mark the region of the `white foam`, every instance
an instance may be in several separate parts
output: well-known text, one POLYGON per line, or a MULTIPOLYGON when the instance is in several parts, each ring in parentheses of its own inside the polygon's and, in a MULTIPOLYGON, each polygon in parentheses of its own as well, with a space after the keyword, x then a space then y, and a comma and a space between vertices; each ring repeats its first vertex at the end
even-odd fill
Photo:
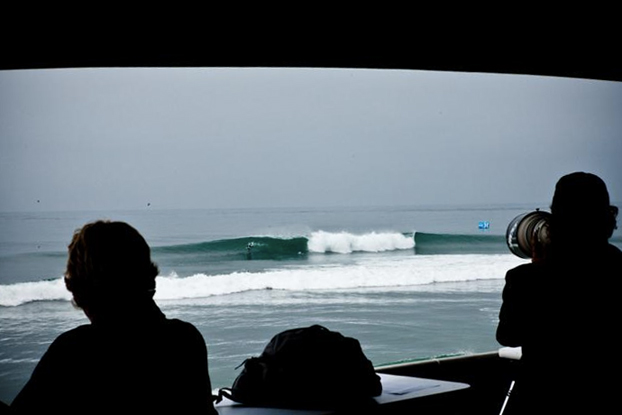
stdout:
POLYGON ((377 287, 392 288, 429 284, 441 282, 457 282, 490 279, 503 279, 506 271, 522 262, 518 258, 511 255, 444 255, 442 256, 414 256, 400 259, 380 260, 373 260, 349 266, 330 266, 307 268, 296 268, 256 273, 238 273, 211 276, 200 274, 185 278, 162 277, 158 279, 156 299, 180 299, 197 298, 230 294, 254 290, 272 289, 294 291, 351 289, 377 287))
MULTIPOLYGON (((398 258, 362 258, 357 264, 349 265, 298 267, 255 273, 245 272, 217 275, 198 274, 188 277, 179 277, 174 273, 156 278, 157 288, 155 298, 169 300, 210 297, 270 288, 277 290, 302 291, 307 290, 329 290, 380 287, 387 289, 444 282, 457 282, 504 278, 505 271, 525 261, 509 254, 497 255, 415 255, 398 258)), ((71 300, 71 295, 65 288, 62 278, 57 280, 6 285, 0 285, 0 306, 15 306, 33 301, 56 300, 71 300)))
POLYGON ((328 252, 339 253, 366 252, 380 252, 405 249, 412 249, 415 245, 414 238, 406 236, 400 233, 378 233, 374 232, 358 235, 345 232, 335 233, 320 231, 316 231, 310 235, 308 243, 309 252, 324 253, 328 252))
POLYGON ((72 297, 70 292, 67 291, 62 276, 58 279, 35 282, 20 283, 8 285, 0 285, 0 306, 15 306, 30 302, 37 301, 65 300, 69 301, 72 297))

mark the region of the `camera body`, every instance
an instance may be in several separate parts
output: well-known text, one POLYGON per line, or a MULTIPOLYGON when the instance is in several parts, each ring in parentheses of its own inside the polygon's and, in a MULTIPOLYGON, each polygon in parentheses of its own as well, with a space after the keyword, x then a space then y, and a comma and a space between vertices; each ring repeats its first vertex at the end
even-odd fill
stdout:
POLYGON ((550 241, 549 229, 551 214, 537 209, 536 210, 519 215, 512 220, 509 224, 506 233, 506 242, 511 252, 519 257, 527 259, 532 259, 543 254, 550 241))

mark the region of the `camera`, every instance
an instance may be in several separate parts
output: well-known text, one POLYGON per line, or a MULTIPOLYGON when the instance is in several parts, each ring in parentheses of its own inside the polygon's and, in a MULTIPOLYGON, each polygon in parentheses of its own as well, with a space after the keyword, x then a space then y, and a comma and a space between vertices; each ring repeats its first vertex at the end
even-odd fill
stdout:
POLYGON ((527 259, 543 253, 550 241, 549 228, 551 213, 537 210, 521 214, 514 218, 509 224, 506 233, 506 242, 511 252, 519 257, 527 259))

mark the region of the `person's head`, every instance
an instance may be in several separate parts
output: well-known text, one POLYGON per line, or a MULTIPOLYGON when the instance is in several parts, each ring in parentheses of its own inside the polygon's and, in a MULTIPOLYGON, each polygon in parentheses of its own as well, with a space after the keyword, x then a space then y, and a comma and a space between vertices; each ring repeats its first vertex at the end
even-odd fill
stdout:
POLYGON ((124 222, 96 221, 85 225, 76 231, 70 244, 65 280, 66 287, 73 295, 73 303, 82 309, 89 315, 105 312, 113 307, 126 306, 152 298, 155 292, 155 279, 158 274, 158 268, 151 260, 149 246, 137 230, 124 222))
POLYGON ((618 211, 617 207, 610 205, 609 193, 603 180, 594 174, 582 172, 576 172, 561 177, 556 185, 551 207, 552 218, 551 223, 551 237, 554 243, 575 243, 579 245, 605 241, 610 238, 616 226, 616 219, 618 211), (582 241, 577 238, 589 238, 589 241, 582 241))

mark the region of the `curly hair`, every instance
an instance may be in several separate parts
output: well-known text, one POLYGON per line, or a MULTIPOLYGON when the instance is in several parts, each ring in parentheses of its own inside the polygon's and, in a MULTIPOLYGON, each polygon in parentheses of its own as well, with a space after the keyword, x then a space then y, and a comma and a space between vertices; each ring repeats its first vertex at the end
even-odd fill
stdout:
POLYGON ((73 304, 83 309, 98 309, 108 303, 120 301, 130 302, 145 297, 152 298, 155 292, 155 279, 159 272, 157 265, 151 261, 150 248, 141 234, 127 223, 103 220, 85 224, 81 229, 76 230, 68 247, 69 255, 64 279, 66 287, 73 295, 73 304))

